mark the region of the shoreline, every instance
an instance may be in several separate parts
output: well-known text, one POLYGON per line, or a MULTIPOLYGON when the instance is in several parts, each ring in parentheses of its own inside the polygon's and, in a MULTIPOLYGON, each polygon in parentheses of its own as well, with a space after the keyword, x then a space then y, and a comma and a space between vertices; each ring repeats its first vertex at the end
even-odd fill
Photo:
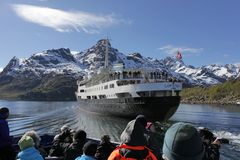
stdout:
POLYGON ((198 100, 200 101, 196 100, 192 101, 194 100, 186 100, 182 99, 180 103, 185 104, 202 104, 217 105, 236 105, 240 107, 240 102, 236 101, 210 101, 198 100))

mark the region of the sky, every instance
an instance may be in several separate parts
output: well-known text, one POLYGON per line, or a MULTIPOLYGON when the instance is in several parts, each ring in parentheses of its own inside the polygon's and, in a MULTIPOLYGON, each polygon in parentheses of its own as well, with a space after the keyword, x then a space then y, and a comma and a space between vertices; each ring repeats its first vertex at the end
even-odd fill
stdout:
POLYGON ((198 67, 203 65, 218 64, 240 63, 240 1, 238 0, 170 0, 106 0, 61 0, 0 0, 0 70, 5 67, 11 58, 15 56, 19 58, 26 58, 35 53, 54 48, 69 48, 74 51, 82 51, 92 46, 99 40, 108 37, 113 47, 126 55, 135 52, 140 52, 143 56, 161 59, 170 56, 175 56, 178 50, 182 53, 183 61, 187 64, 198 67))

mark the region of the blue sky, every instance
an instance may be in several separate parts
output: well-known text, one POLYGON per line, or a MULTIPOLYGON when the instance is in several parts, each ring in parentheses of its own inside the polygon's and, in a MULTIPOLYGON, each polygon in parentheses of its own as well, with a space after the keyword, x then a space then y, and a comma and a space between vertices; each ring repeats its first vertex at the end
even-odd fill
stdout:
POLYGON ((3 68, 13 56, 21 58, 28 57, 34 53, 43 51, 48 49, 65 47, 77 51, 82 51, 92 46, 100 39, 108 37, 111 39, 112 46, 124 54, 128 54, 134 52, 138 52, 145 56, 161 59, 175 54, 178 49, 182 52, 184 63, 196 66, 200 66, 215 63, 219 64, 236 63, 240 63, 240 2, 239 0, 171 0, 100 0, 1 0, 0 3, 0 54, 0 68, 3 68))

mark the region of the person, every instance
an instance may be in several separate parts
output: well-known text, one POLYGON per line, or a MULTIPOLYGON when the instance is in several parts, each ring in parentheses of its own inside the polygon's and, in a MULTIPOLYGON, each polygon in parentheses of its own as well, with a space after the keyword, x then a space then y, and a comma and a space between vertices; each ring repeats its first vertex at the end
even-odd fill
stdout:
POLYGON ((97 149, 95 157, 99 160, 107 160, 112 151, 116 148, 116 146, 110 142, 110 138, 109 135, 104 135, 101 137, 101 141, 97 149))
POLYGON ((75 159, 76 160, 96 160, 95 156, 97 148, 97 144, 91 141, 88 141, 88 142, 84 144, 83 149, 83 155, 80 156, 75 159))
POLYGON ((23 135, 25 136, 22 136, 18 143, 18 144, 20 148, 21 152, 18 153, 17 158, 20 160, 44 160, 42 156, 41 156, 39 152, 34 146, 35 145, 33 139, 29 136, 23 135))
POLYGON ((53 143, 53 145, 49 152, 49 156, 65 157, 64 156, 64 152, 68 146, 72 143, 72 139, 71 128, 70 130, 69 126, 65 125, 60 129, 61 133, 56 135, 54 138, 53 143))
POLYGON ((5 107, 1 108, 0 109, 0 160, 14 160, 16 155, 16 154, 12 146, 12 138, 10 136, 8 123, 6 119, 9 117, 9 109, 5 107))
POLYGON ((158 159, 160 159, 162 154, 161 150, 162 146, 161 141, 158 141, 157 136, 156 129, 154 123, 150 122, 147 122, 147 120, 145 116, 143 115, 138 115, 136 118, 136 120, 140 122, 140 123, 144 128, 144 136, 146 137, 147 141, 147 146, 152 152, 156 157, 158 159))
POLYGON ((44 149, 40 144, 41 139, 39 135, 38 135, 36 131, 32 130, 31 131, 27 131, 23 136, 30 136, 33 140, 35 145, 34 146, 40 153, 42 156, 44 158, 48 156, 46 151, 44 149))
POLYGON ((157 159, 151 151, 146 147, 147 143, 147 140, 144 134, 145 134, 145 127, 147 123, 147 122, 144 116, 140 115, 142 116, 137 116, 136 119, 133 120, 128 123, 126 127, 122 133, 120 137, 121 141, 121 145, 116 148, 110 155, 108 158, 108 160, 119 160, 128 158, 135 159, 140 159, 157 160, 157 159))
POLYGON ((163 150, 163 154, 162 158, 165 160, 202 160, 204 152, 204 148, 200 135, 195 127, 190 124, 181 122, 178 122, 170 127, 167 131, 164 138, 163 150))
POLYGON ((220 158, 220 154, 219 150, 221 146, 221 143, 219 138, 214 137, 214 134, 206 128, 203 128, 199 127, 198 130, 202 139, 205 149, 203 160, 219 160, 220 158))
POLYGON ((84 145, 87 141, 87 135, 85 131, 83 130, 79 130, 77 131, 76 131, 73 137, 73 143, 71 143, 69 147, 67 147, 65 151, 64 158, 66 160, 75 160, 77 157, 82 155, 83 153, 83 151, 82 150, 84 145))
POLYGON ((158 133, 156 127, 155 128, 155 123, 149 122, 147 122, 147 127, 146 125, 147 133, 147 147, 152 150, 153 154, 155 155, 157 159, 161 159, 162 155, 162 148, 163 140, 164 136, 160 135, 160 133, 158 133))
MULTIPOLYGON (((155 133, 154 131, 157 141, 160 143, 161 149, 162 150, 163 143, 165 134, 165 131, 163 125, 158 121, 156 121, 152 124, 154 125, 155 133)), ((153 133, 153 130, 152 131, 153 133)))

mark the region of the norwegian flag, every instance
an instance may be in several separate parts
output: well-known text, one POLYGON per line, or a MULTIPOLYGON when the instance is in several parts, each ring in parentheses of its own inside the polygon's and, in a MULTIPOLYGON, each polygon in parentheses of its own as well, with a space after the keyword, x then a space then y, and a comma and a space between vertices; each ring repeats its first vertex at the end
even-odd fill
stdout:
POLYGON ((182 56, 180 52, 178 50, 176 57, 179 61, 180 60, 182 59, 182 56))

